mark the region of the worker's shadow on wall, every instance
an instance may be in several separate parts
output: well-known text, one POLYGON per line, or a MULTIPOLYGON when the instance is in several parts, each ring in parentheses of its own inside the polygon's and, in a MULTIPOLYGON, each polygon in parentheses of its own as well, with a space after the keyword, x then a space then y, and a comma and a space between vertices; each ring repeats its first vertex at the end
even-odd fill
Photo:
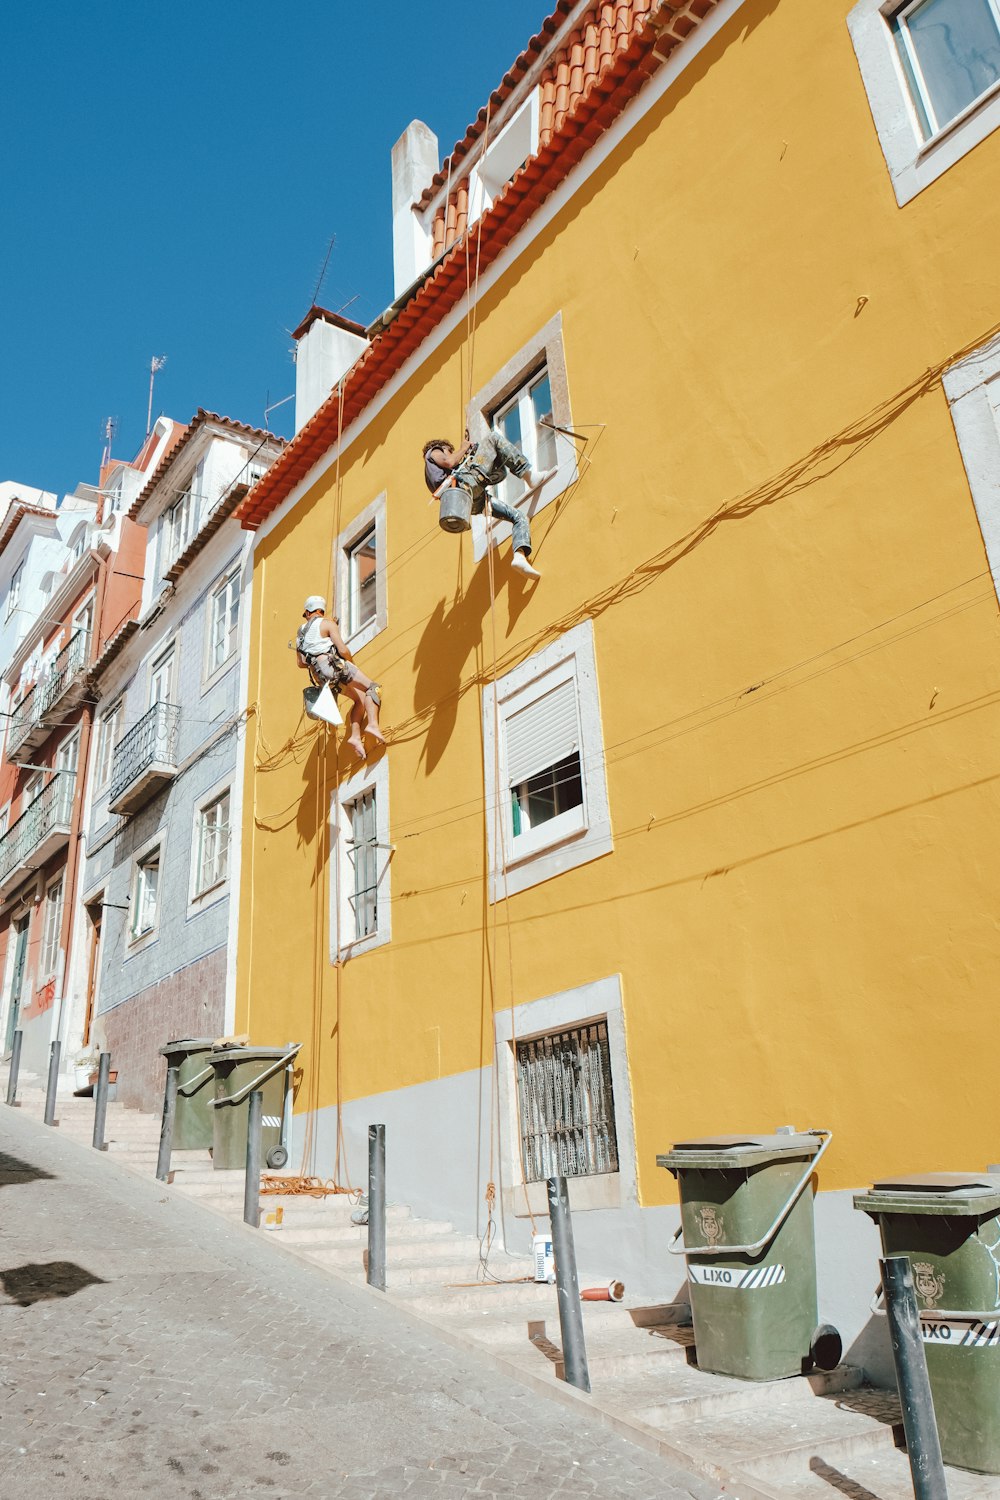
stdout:
MULTIPOLYGON (((428 774, 436 768, 452 736, 462 696, 470 690, 478 695, 477 652, 487 681, 491 678, 493 653, 489 559, 474 563, 469 552, 459 558, 456 590, 450 603, 443 600, 436 605, 422 633, 414 655, 415 670, 414 703, 417 714, 426 717, 423 758, 428 774)), ((510 634, 536 585, 509 569, 509 548, 493 553, 498 656, 503 654, 503 640, 510 634)))

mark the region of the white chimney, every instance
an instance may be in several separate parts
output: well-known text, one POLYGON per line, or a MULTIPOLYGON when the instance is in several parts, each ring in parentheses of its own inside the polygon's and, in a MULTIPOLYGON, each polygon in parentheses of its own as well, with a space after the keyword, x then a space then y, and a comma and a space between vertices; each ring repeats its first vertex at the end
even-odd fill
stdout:
POLYGON ((432 234, 413 207, 437 173, 439 164, 437 136, 422 122, 416 119, 406 129, 392 149, 392 194, 394 293, 397 298, 430 265, 432 257, 432 234))
POLYGON ((340 379, 357 360, 367 343, 364 326, 314 305, 292 336, 296 342, 296 373, 295 428, 296 434, 325 400, 340 379))

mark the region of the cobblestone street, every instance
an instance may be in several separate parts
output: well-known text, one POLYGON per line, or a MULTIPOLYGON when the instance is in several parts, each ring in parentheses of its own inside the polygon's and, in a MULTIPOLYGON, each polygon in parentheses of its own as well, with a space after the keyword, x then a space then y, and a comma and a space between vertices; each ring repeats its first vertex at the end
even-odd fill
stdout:
POLYGON ((149 1496, 212 1500, 245 1495, 346 1497, 453 1495, 586 1496, 712 1500, 718 1487, 682 1473, 556 1402, 549 1402, 430 1336, 367 1293, 282 1254, 258 1238, 5 1108, 0 1118, 0 1493, 8 1500, 149 1496))

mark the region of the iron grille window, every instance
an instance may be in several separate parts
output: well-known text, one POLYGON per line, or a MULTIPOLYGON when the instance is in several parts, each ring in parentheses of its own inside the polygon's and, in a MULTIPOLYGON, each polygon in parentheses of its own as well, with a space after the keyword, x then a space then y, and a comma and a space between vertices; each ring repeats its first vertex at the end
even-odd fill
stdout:
POLYGON ((606 1019, 572 1029, 516 1043, 520 1124, 526 1181, 542 1181, 552 1176, 585 1176, 618 1171, 618 1157, 609 1048, 606 1019))
POLYGON ((355 923, 354 941, 358 941, 377 932, 377 905, 378 889, 376 807, 375 790, 371 789, 362 794, 349 805, 352 844, 347 853, 353 865, 353 903, 355 923))

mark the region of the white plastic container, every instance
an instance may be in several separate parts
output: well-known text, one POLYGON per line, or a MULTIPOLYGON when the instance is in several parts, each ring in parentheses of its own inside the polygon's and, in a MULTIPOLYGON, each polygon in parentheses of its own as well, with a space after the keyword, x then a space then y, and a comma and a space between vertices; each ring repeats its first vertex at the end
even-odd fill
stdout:
POLYGON ((534 1262, 534 1278, 536 1282, 554 1284, 556 1280, 551 1235, 543 1232, 534 1234, 532 1242, 532 1251, 534 1262))

